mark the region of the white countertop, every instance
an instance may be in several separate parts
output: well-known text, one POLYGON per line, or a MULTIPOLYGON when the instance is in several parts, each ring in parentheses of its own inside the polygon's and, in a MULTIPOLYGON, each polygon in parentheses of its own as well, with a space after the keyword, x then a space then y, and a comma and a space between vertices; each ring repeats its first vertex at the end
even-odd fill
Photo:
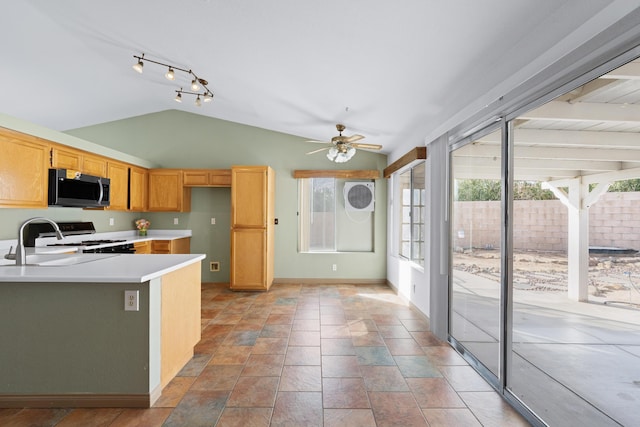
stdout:
POLYGON ((125 231, 106 233, 99 233, 66 237, 60 241, 53 237, 36 239, 36 247, 26 247, 27 264, 34 263, 36 258, 53 260, 50 265, 37 265, 15 266, 15 261, 2 258, 11 245, 15 252, 16 240, 8 240, 0 241, 0 282, 90 282, 94 283, 145 282, 204 259, 205 254, 177 254, 173 255, 161 254, 106 254, 80 253, 85 248, 96 248, 143 241, 158 240, 172 240, 191 236, 191 230, 149 230, 148 235, 144 237, 138 236, 136 231, 125 231), (122 242, 91 246, 46 246, 53 243, 79 242, 85 240, 106 240, 125 240, 122 242), (64 262, 65 258, 75 263, 71 265, 55 264, 55 259, 64 262))
MULTIPOLYGON (((69 236, 59 241, 54 237, 50 237, 36 238, 36 247, 26 247, 25 249, 27 254, 55 254, 81 251, 86 248, 92 249, 124 244, 146 241, 157 240, 173 240, 192 236, 191 230, 149 230, 148 235, 143 237, 139 236, 135 230, 125 231, 98 233, 69 236), (88 246, 48 246, 55 244, 80 242, 87 240, 123 240, 120 242, 88 246)), ((17 239, 10 240, 0 240, 0 256, 4 256, 12 246, 14 252, 17 245, 17 239)))
POLYGON ((204 259, 205 254, 177 254, 173 255, 163 254, 72 254, 56 256, 57 260, 70 256, 81 262, 73 265, 67 265, 15 266, 9 259, 0 266, 0 287, 2 282, 48 282, 52 283, 71 282, 112 283, 141 283, 161 276, 204 259))

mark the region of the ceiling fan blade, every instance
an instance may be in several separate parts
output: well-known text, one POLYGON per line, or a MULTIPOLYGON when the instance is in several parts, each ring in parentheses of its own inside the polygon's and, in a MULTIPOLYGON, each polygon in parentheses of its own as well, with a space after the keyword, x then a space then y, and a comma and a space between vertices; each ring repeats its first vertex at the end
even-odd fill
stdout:
POLYGON ((326 147, 324 148, 323 148, 311 151, 306 153, 308 155, 313 154, 326 150, 327 150, 331 147, 326 147))
POLYGON ((364 136, 357 134, 355 134, 344 138, 344 142, 351 143, 365 138, 364 136))
POLYGON ((374 150, 380 150, 382 147, 383 146, 376 144, 358 143, 354 143, 350 145, 356 148, 374 150))
POLYGON ((308 140, 304 142, 307 142, 316 143, 331 144, 331 142, 329 141, 311 140, 308 140))

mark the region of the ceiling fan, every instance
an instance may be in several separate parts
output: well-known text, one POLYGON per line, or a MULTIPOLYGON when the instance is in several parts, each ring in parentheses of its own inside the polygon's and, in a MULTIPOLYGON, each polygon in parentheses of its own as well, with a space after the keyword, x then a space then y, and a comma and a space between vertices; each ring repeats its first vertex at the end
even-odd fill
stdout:
POLYGON ((342 124, 337 124, 335 128, 339 131, 339 136, 335 136, 329 141, 321 141, 313 140, 308 142, 328 144, 328 146, 323 148, 311 151, 305 154, 312 154, 327 150, 328 150, 327 157, 328 159, 337 163, 343 163, 351 159, 355 153, 357 148, 371 150, 380 150, 383 146, 374 144, 359 143, 355 142, 365 138, 364 136, 357 134, 349 136, 343 136, 342 133, 346 127, 342 124))

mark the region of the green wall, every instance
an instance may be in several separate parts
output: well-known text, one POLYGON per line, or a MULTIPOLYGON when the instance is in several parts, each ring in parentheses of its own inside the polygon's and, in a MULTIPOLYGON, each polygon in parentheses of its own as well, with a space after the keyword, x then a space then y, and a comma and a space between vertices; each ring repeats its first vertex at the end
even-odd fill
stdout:
MULTIPOLYGON (((276 228, 275 278, 386 279, 386 179, 376 180, 376 199, 375 224, 375 249, 373 253, 301 254, 297 252, 297 181, 291 176, 294 169, 376 169, 381 171, 386 165, 386 155, 359 150, 352 160, 342 165, 330 162, 322 153, 305 155, 318 146, 305 142, 304 138, 174 110, 160 112, 68 131, 72 135, 149 161, 167 168, 229 168, 233 165, 270 165, 276 172, 276 198, 275 209, 279 224, 276 228), (336 272, 331 270, 332 263, 339 267, 336 272)), ((203 271, 203 281, 223 282, 228 280, 229 224, 229 196, 221 189, 193 189, 192 213, 177 214, 165 213, 145 213, 153 223, 153 228, 175 228, 173 218, 179 218, 179 228, 193 229, 192 252, 207 253, 203 271), (208 271, 209 261, 221 261, 222 272, 215 274, 208 271), (216 226, 210 224, 210 217, 216 217, 216 226)))
MULTIPOLYGON (((374 215, 375 244, 373 253, 333 253, 319 254, 297 253, 297 201, 298 183, 291 175, 294 169, 376 169, 381 171, 387 164, 386 155, 361 150, 346 164, 331 163, 322 153, 305 155, 319 146, 306 142, 304 138, 174 110, 170 110, 67 131, 64 135, 106 147, 164 168, 229 168, 233 165, 270 165, 276 172, 276 198, 275 209, 279 224, 275 228, 275 277, 289 279, 305 278, 386 280, 386 218, 387 182, 383 179, 376 180, 376 209, 374 215), (332 271, 332 264, 337 264, 337 271, 332 271)), ((51 208, 43 210, 1 209, 0 239, 16 239, 18 225, 27 217, 44 215, 55 220, 93 220, 98 232, 130 230, 135 219, 143 216, 152 222, 152 229, 193 229, 192 252, 208 254, 203 263, 202 280, 206 282, 227 282, 229 278, 230 193, 228 189, 194 188, 192 192, 192 210, 188 213, 127 213, 86 211, 70 208, 51 208), (209 273, 209 261, 221 261, 220 273, 209 273), (115 226, 108 226, 108 218, 115 218, 115 226), (211 218, 216 218, 216 225, 211 225, 211 218), (174 226, 174 218, 178 218, 179 224, 174 226)))

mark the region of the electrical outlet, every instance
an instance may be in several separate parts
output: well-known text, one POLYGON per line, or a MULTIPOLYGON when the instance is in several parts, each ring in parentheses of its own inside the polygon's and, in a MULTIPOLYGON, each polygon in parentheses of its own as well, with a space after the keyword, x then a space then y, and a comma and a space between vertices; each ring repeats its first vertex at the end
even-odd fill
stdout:
POLYGON ((124 311, 139 311, 139 290, 125 290, 124 295, 125 295, 124 302, 124 311))
POLYGON ((114 226, 115 223, 114 218, 109 218, 109 226, 114 226))
POLYGON ((220 271, 220 262, 213 261, 211 262, 210 263, 210 271, 212 272, 216 272, 220 271))
POLYGON ((337 271, 337 264, 333 264, 332 267, 332 271, 337 271))
POLYGON ((174 218, 173 220, 173 224, 176 225, 180 224, 179 223, 179 219, 178 218, 174 218))
POLYGON ((215 225, 216 223, 216 218, 211 218, 211 225, 215 225))

